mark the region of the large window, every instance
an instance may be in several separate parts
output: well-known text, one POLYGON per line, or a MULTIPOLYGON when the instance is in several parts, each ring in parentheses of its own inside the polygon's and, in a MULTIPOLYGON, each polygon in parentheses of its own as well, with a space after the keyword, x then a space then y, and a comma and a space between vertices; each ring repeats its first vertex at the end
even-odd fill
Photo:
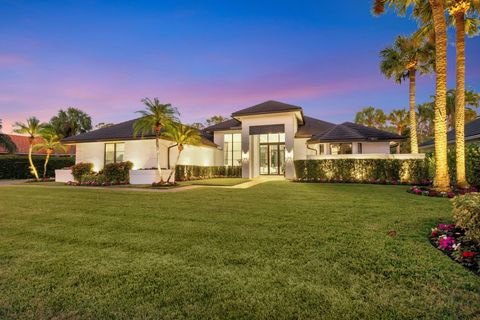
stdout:
POLYGON ((241 133, 236 133, 234 134, 224 134, 224 166, 241 166, 241 133))
POLYGON ((124 160, 124 143, 106 143, 105 146, 105 152, 104 159, 105 164, 121 162, 124 160))
POLYGON ((330 144, 330 150, 332 155, 343 154, 352 154, 352 144, 350 143, 338 143, 334 144, 330 144))
POLYGON ((259 135, 260 143, 284 143, 285 141, 285 133, 273 133, 275 134, 269 133, 271 134, 261 134, 259 135))

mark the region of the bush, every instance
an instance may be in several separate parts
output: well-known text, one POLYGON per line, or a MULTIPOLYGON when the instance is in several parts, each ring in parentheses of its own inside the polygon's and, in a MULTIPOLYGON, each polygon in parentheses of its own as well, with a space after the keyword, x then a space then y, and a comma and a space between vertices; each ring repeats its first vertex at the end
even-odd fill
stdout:
POLYGON ((301 181, 313 182, 322 181, 366 182, 379 181, 401 181, 405 183, 419 183, 428 179, 428 160, 418 159, 401 160, 397 159, 323 159, 319 160, 297 160, 294 162, 296 171, 297 179, 301 181))
POLYGON ((116 183, 123 182, 129 182, 129 172, 132 168, 133 167, 133 163, 129 161, 128 161, 123 162, 106 164, 102 172, 105 177, 107 183, 108 182, 116 183))
MULTIPOLYGON (((34 178, 30 171, 28 158, 27 156, 11 155, 0 155, 0 179, 25 179, 34 178)), ((54 156, 50 158, 47 168, 47 177, 53 177, 55 169, 60 169, 72 166, 75 162, 75 157, 62 157, 54 156)), ((45 158, 44 156, 33 156, 33 161, 40 175, 42 175, 45 158)))
POLYGON ((235 167, 227 166, 204 166, 182 165, 176 166, 175 181, 182 181, 204 179, 212 178, 233 177, 241 177, 242 171, 240 166, 233 166, 235 167))
POLYGON ((456 197, 452 200, 453 204, 453 217, 455 221, 456 225, 464 229, 466 235, 478 244, 480 244, 480 193, 471 193, 456 197))
POLYGON ((93 163, 85 163, 81 162, 72 166, 72 174, 75 180, 79 182, 82 182, 84 176, 89 175, 93 173, 93 163))

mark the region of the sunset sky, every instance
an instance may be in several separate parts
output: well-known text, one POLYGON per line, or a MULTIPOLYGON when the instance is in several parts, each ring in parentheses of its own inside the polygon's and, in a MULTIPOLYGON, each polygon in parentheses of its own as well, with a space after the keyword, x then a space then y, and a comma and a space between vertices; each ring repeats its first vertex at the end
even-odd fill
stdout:
MULTIPOLYGON (((277 100, 302 106, 308 115, 332 122, 353 121, 355 112, 366 106, 382 107, 386 110, 408 106, 408 87, 386 79, 379 72, 379 51, 392 43, 397 34, 410 34, 417 27, 414 21, 391 14, 374 18, 370 12, 371 1, 343 1, 340 7, 332 1, 178 1, 0 1, 0 117, 4 123, 4 132, 10 132, 12 123, 34 115, 46 122, 61 108, 75 106, 90 114, 95 122, 118 122, 134 118, 136 110, 143 108, 139 100, 144 97, 156 97, 179 108, 182 120, 187 123, 201 121, 214 114, 228 115, 233 111, 267 100, 277 100)), ((480 37, 467 39, 467 87, 480 91, 480 37)), ((419 80, 417 102, 426 102, 434 92, 434 75, 426 75, 419 80)), ((449 37, 449 88, 454 86, 454 43, 449 37)))

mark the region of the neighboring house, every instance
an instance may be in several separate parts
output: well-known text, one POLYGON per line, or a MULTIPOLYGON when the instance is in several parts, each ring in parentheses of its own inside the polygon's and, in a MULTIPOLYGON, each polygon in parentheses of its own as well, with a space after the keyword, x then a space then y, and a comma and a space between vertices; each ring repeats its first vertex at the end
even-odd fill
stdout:
MULTIPOLYGON (((15 155, 28 155, 29 147, 30 145, 28 136, 17 135, 9 134, 4 134, 9 136, 12 141, 16 146, 16 150, 15 155)), ((66 151, 62 151, 60 152, 56 151, 52 154, 55 156, 71 156, 75 155, 75 146, 67 146, 66 151)), ((32 155, 46 155, 46 150, 36 150, 38 151, 33 151, 32 155)), ((0 154, 8 154, 8 151, 4 147, 0 145, 0 154)), ((34 139, 34 144, 40 143, 43 138, 39 137, 34 139)))
MULTIPOLYGON (((478 117, 474 120, 469 122, 465 125, 465 140, 466 144, 473 143, 480 143, 480 117, 478 117)), ((429 152, 434 150, 434 141, 433 139, 419 145, 419 147, 422 152, 429 152)), ((455 131, 453 129, 447 132, 447 137, 448 145, 453 145, 455 142, 455 131)))
MULTIPOLYGON (((206 166, 242 166, 242 177, 251 178, 261 175, 283 175, 289 179, 295 177, 293 159, 313 159, 333 157, 389 157, 391 143, 406 139, 396 134, 348 122, 339 125, 305 116, 301 107, 274 101, 268 101, 233 113, 230 120, 205 128, 202 132, 203 137, 200 146, 186 146, 178 164, 206 166)), ((142 137, 133 137, 133 125, 135 119, 118 124, 64 139, 63 143, 76 145, 76 162, 93 162, 95 170, 100 170, 107 163, 129 160, 134 163, 134 169, 154 168, 157 164, 154 134, 142 137)), ((177 149, 170 140, 161 139, 161 163, 163 168, 168 168, 176 157, 177 149)))

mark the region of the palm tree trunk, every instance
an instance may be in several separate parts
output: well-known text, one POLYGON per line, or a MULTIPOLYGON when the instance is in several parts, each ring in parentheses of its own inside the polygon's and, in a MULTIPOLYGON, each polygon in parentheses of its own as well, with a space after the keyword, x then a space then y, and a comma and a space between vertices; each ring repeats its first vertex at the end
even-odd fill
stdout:
POLYGON ((416 70, 412 68, 409 72, 409 102, 410 112, 409 116, 410 122, 410 135, 411 153, 416 154, 418 153, 417 127, 415 107, 416 85, 416 70))
MULTIPOLYGON (((397 155, 398 154, 402 153, 401 152, 401 149, 400 142, 398 142, 398 144, 396 148, 397 155)), ((400 127, 398 127, 397 130, 397 134, 400 135, 402 134, 402 131, 400 127)))
POLYGON ((159 174, 160 178, 160 181, 163 181, 162 177, 162 173, 160 157, 160 146, 159 135, 157 132, 156 137, 156 144, 157 162, 157 170, 159 174))
POLYGON ((182 151, 184 149, 179 147, 181 146, 179 146, 178 150, 178 154, 174 165, 172 171, 171 171, 167 180, 167 182, 170 182, 170 180, 173 174, 174 177, 175 176, 176 168, 177 165, 182 151))
POLYGON ((435 172, 434 187, 439 191, 448 191, 450 184, 448 171, 447 152, 447 138, 446 134, 447 130, 446 115, 446 97, 447 85, 446 81, 447 73, 447 41, 446 28, 445 9, 443 4, 443 0, 429 0, 432 10, 435 33, 436 63, 436 84, 435 107, 434 126, 435 140, 435 172))
POLYGON ((46 178, 47 168, 47 167, 49 160, 51 152, 50 150, 47 150, 47 152, 44 164, 44 169, 43 176, 44 180, 46 178))
POLYGON ((455 119, 456 163, 456 178, 458 187, 464 188, 468 187, 465 170, 465 138, 464 134, 465 120, 465 21, 464 12, 460 11, 455 15, 456 33, 456 88, 455 111, 455 119))
POLYGON ((33 146, 33 142, 34 141, 30 142, 29 151, 28 155, 30 167, 31 171, 34 176, 36 180, 40 180, 39 179, 38 173, 34 165, 32 157, 33 146))

